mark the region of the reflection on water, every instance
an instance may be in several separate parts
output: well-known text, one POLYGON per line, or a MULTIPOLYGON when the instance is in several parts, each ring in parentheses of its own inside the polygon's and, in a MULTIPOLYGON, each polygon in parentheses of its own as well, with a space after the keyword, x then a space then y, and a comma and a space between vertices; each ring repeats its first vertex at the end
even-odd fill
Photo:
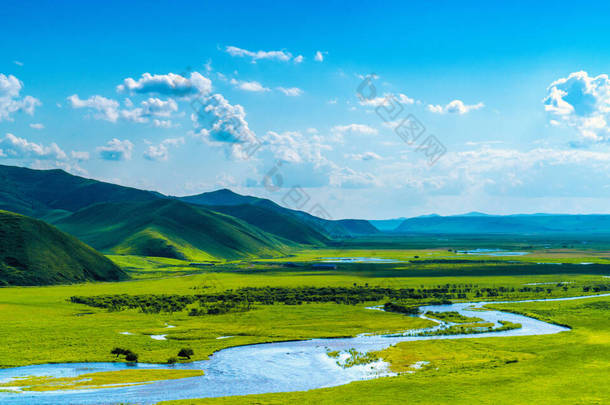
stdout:
POLYGON ((462 251, 458 251, 455 253, 462 254, 476 255, 491 256, 521 256, 529 254, 529 252, 507 251, 499 249, 489 249, 477 248, 479 249, 466 250, 462 251))
POLYGON ((381 258, 357 257, 327 257, 319 261, 326 263, 401 263, 400 260, 381 258))

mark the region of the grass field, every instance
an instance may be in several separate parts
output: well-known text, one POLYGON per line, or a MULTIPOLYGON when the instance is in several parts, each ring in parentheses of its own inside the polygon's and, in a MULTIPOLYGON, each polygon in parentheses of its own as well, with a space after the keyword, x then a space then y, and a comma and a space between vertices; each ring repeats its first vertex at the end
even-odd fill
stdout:
POLYGON ((607 404, 610 400, 610 297, 583 300, 541 303, 505 304, 496 307, 525 313, 572 326, 574 330, 554 335, 519 337, 403 342, 378 354, 391 363, 392 370, 401 374, 397 376, 353 383, 344 386, 301 392, 167 402, 172 405, 185 404, 344 404, 348 403, 373 404, 408 403, 420 404, 441 403, 464 404, 480 403, 485 404, 607 404), (418 362, 429 362, 420 368, 411 367, 418 362))
MULTIPOLYGON (((427 320, 365 309, 373 303, 351 305, 328 303, 257 305, 251 311, 209 316, 189 316, 186 312, 148 314, 135 309, 112 312, 108 310, 69 302, 71 296, 166 294, 202 294, 246 287, 350 287, 355 284, 396 288, 434 288, 446 285, 472 285, 479 289, 505 288, 499 297, 467 295, 466 300, 545 298, 593 294, 582 290, 591 286, 610 284, 610 271, 606 265, 563 265, 541 264, 561 257, 562 263, 603 262, 606 251, 579 250, 543 252, 534 260, 524 263, 524 257, 467 256, 471 262, 454 261, 465 257, 445 249, 393 250, 352 250, 314 249, 295 253, 283 259, 221 262, 212 267, 198 268, 183 260, 130 256, 108 256, 132 277, 131 281, 42 287, 13 287, 0 289, 0 342, 0 367, 57 362, 115 361, 109 350, 116 346, 127 348, 138 354, 141 362, 165 362, 183 347, 195 348, 194 360, 205 359, 213 352, 228 347, 253 343, 322 337, 352 336, 366 332, 391 332, 430 326, 427 320), (311 264, 322 257, 380 257, 414 262, 371 264, 340 264, 335 268, 315 268, 311 264), (153 340, 150 335, 165 335, 166 340, 153 340), (286 262, 299 263, 298 267, 286 267, 286 262), (526 292, 518 292, 525 286, 530 286, 526 292)), ((392 363, 393 369, 405 375, 309 392, 208 400, 200 403, 350 403, 355 401, 367 403, 420 402, 509 403, 511 390, 523 391, 522 402, 550 403, 568 398, 570 403, 606 403, 610 388, 600 375, 607 373, 610 362, 609 297, 579 301, 503 305, 503 309, 513 310, 574 327, 574 331, 551 336, 429 341, 405 343, 378 354, 392 363), (408 368, 419 361, 430 363, 419 369, 408 368), (593 383, 573 381, 579 374, 593 383)))

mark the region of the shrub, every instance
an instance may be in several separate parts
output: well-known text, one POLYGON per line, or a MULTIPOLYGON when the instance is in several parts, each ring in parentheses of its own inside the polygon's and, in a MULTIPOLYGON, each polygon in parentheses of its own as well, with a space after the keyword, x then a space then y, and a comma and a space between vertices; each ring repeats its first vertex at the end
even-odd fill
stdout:
POLYGON ((168 357, 167 364, 173 364, 177 363, 178 359, 175 357, 170 357, 169 359, 168 357))
POLYGON ((125 355, 125 354, 130 351, 122 348, 116 347, 111 350, 111 354, 112 354, 116 355, 117 359, 120 355, 125 355))
POLYGON ((193 349, 189 348, 183 348, 179 351, 178 356, 179 357, 181 357, 189 359, 194 355, 194 353, 193 349))
POLYGON ((129 362, 137 362, 138 360, 138 355, 130 351, 126 354, 125 360, 129 362))

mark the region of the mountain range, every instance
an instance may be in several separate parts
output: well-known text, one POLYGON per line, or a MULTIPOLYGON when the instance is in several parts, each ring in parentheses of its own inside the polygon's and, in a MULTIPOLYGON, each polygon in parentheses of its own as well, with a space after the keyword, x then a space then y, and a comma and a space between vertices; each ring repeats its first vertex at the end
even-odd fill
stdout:
POLYGON ((180 197, 103 182, 73 175, 61 170, 38 170, 0 165, 0 209, 43 220, 72 235, 103 253, 128 254, 177 258, 191 260, 229 260, 250 257, 272 257, 284 254, 294 247, 324 247, 337 240, 358 237, 373 238, 377 235, 392 235, 399 236, 440 234, 453 235, 486 234, 523 235, 571 235, 610 234, 610 215, 583 215, 543 214, 498 216, 475 212, 453 216, 427 215, 414 218, 399 218, 384 220, 342 219, 334 220, 317 217, 308 213, 283 207, 268 199, 242 195, 227 189, 180 197))

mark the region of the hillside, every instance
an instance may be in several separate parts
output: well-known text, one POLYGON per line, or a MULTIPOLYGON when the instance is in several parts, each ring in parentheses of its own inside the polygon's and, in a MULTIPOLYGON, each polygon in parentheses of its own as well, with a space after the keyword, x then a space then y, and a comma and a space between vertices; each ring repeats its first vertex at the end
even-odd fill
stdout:
POLYGON ((166 257, 192 260, 235 259, 252 256, 273 256, 283 253, 286 247, 285 242, 238 219, 200 207, 173 200, 161 199, 150 202, 138 203, 134 202, 97 204, 79 211, 56 222, 58 227, 102 251, 111 253, 166 257))
POLYGON ((299 220, 293 216, 288 214, 283 214, 279 211, 268 209, 255 205, 249 205, 244 205, 209 206, 210 209, 219 212, 241 219, 251 225, 255 226, 264 231, 296 243, 323 246, 328 242, 328 238, 314 228, 299 220))
MULTIPOLYGON (((235 193, 227 189, 222 189, 213 192, 203 193, 198 195, 182 197, 173 197, 181 201, 199 205, 214 207, 217 209, 221 206, 251 205, 280 214, 285 217, 291 217, 302 224, 301 226, 306 226, 314 229, 317 233, 325 235, 325 237, 345 237, 361 235, 368 235, 380 232, 366 220, 353 219, 333 220, 329 220, 317 217, 303 211, 294 210, 283 207, 270 200, 251 196, 246 196, 235 193)), ((247 222, 254 224, 258 219, 244 214, 241 218, 247 222)))
POLYGON ((41 285, 93 281, 114 281, 128 277, 115 265, 110 260, 75 238, 42 221, 6 211, 0 211, 0 285, 41 285))
POLYGON ((0 165, 0 209, 11 211, 34 217, 48 219, 52 221, 70 213, 93 204, 103 202, 138 201, 149 201, 160 198, 160 194, 98 181, 72 175, 62 170, 36 170, 19 167, 0 165))
POLYGON ((470 215, 443 217, 439 216, 411 218, 406 220, 397 228, 395 232, 404 233, 467 234, 610 234, 610 215, 558 215, 548 214, 496 216, 495 215, 470 215))

